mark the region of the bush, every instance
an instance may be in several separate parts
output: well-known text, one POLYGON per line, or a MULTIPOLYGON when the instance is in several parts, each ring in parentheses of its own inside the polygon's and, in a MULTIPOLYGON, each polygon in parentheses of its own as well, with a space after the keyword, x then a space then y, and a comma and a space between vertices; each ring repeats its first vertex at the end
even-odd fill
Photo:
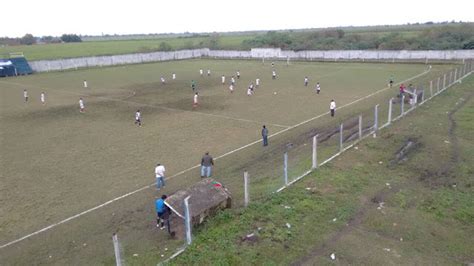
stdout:
POLYGON ((60 37, 61 41, 68 43, 71 42, 82 42, 81 38, 78 35, 74 34, 64 34, 60 37))

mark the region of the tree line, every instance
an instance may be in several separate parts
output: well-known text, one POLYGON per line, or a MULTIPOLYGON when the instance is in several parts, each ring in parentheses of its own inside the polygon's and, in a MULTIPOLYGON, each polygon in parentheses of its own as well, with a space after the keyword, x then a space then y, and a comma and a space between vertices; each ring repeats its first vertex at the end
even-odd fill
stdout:
POLYGON ((81 37, 75 34, 64 34, 59 37, 48 36, 36 37, 31 34, 27 33, 22 37, 18 38, 0 37, 0 45, 32 45, 42 43, 48 44, 49 43, 59 43, 82 42, 81 37))

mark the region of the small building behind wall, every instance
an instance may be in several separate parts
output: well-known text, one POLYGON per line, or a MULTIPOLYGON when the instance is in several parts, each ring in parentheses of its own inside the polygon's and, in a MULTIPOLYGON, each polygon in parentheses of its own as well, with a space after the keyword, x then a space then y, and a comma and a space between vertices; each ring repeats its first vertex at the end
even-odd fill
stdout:
POLYGON ((184 237, 184 225, 184 199, 190 195, 189 206, 191 220, 191 224, 194 226, 198 225, 204 222, 206 218, 215 215, 220 210, 230 208, 232 204, 232 200, 230 192, 220 183, 211 178, 206 178, 187 189, 177 191, 171 195, 166 199, 165 204, 170 208, 174 215, 171 226, 173 231, 176 231, 179 238, 184 237))

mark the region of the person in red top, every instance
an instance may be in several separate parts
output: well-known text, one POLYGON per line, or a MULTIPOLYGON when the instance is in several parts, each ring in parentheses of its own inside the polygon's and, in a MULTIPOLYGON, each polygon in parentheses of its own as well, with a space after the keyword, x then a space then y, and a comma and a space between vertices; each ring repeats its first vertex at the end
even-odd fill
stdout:
POLYGON ((401 84, 399 89, 400 95, 400 99, 402 99, 405 92, 405 88, 404 84, 401 84))

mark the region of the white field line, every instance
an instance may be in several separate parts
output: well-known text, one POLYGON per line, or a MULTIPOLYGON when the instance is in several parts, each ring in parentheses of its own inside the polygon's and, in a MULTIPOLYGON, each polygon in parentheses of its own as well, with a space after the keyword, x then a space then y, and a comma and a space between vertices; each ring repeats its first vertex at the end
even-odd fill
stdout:
MULTIPOLYGON (((110 200, 94 207, 72 216, 34 232, 17 239, 1 245, 0 249, 7 247, 41 233, 49 230, 57 226, 65 223, 96 210, 106 206, 114 202, 149 188, 155 185, 155 182, 151 184, 143 187, 110 200)), ((329 111, 294 125, 281 130, 269 136, 269 138, 274 137, 280 134, 300 126, 323 116, 329 114, 329 111)), ((238 148, 230 151, 219 156, 215 157, 215 160, 219 159, 261 142, 261 139, 255 141, 238 148)), ((338 108, 339 109, 345 108, 379 93, 391 88, 387 87, 382 89, 368 95, 360 98, 352 102, 346 104, 338 108)), ((165 180, 169 180, 184 173, 188 172, 195 169, 201 165, 196 165, 181 171, 173 175, 165 180)), ((395 84, 396 85, 407 82, 414 79, 424 75, 430 72, 430 70, 421 73, 416 75, 408 79, 395 84)))
POLYGON ((68 94, 83 96, 105 100, 132 104, 140 106, 144 106, 152 108, 168 110, 170 111, 185 112, 207 116, 221 118, 243 122, 254 123, 261 125, 270 125, 278 127, 287 128, 291 126, 263 122, 254 120, 239 118, 232 117, 223 115, 213 114, 196 111, 191 111, 162 106, 155 105, 125 100, 133 97, 133 94, 129 96, 124 99, 116 99, 107 97, 90 95, 91 94, 62 90, 45 87, 40 87, 33 85, 28 85, 12 82, 0 81, 0 83, 9 84, 19 86, 34 88, 41 88, 47 90, 56 91, 68 94))

